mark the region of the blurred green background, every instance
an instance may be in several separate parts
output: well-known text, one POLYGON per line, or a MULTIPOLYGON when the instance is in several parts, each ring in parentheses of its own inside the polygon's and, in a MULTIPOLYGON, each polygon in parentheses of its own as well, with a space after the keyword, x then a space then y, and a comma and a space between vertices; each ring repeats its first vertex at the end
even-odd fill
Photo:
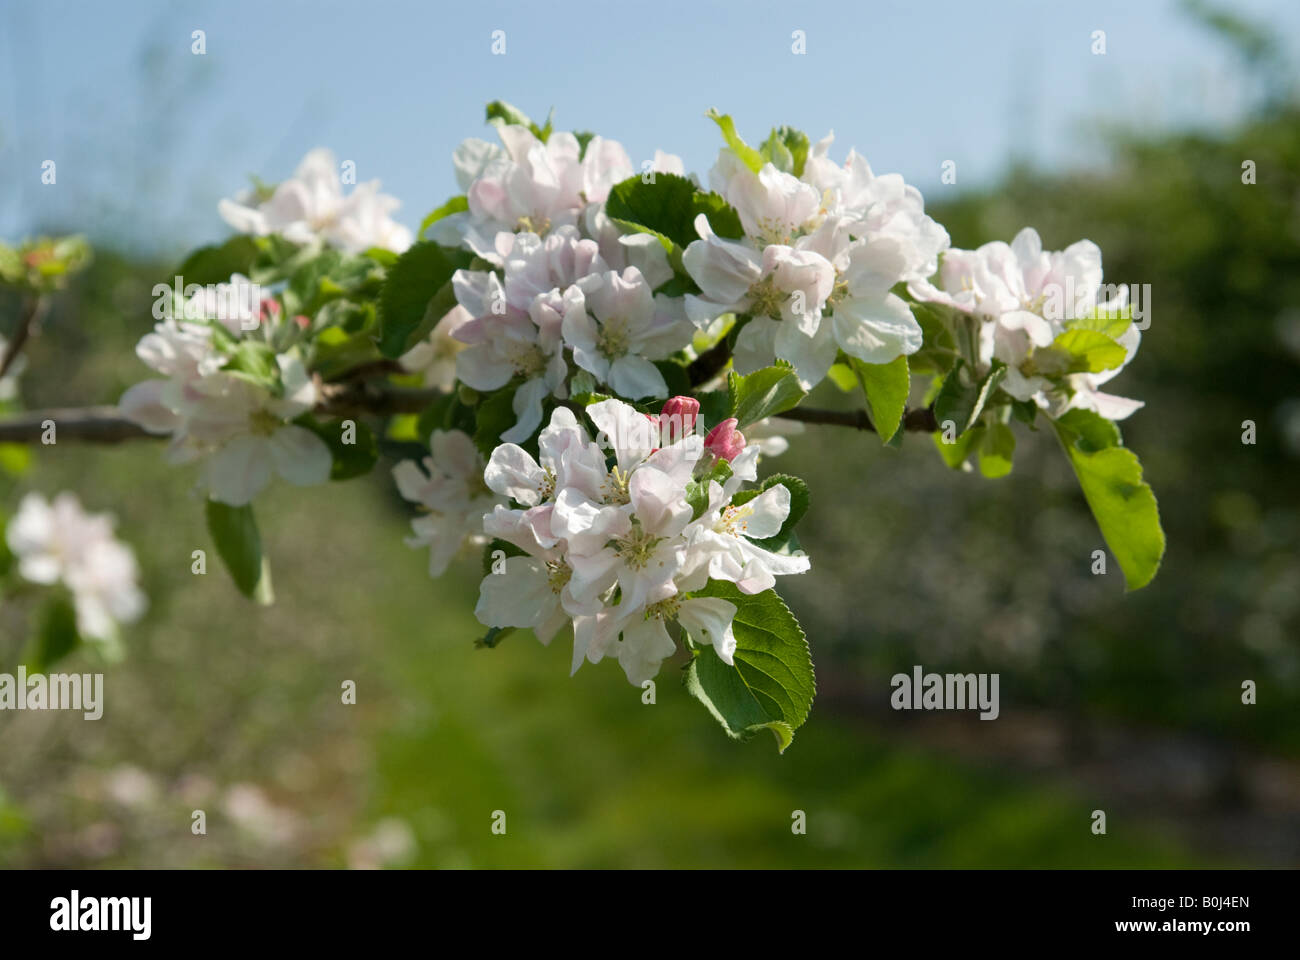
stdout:
MULTIPOLYGON (((569 652, 516 633, 495 649, 474 649, 478 560, 471 556, 439 582, 427 579, 424 554, 402 545, 408 514, 386 475, 302 491, 278 485, 257 505, 275 576, 277 604, 256 609, 238 594, 212 554, 191 472, 165 466, 158 443, 5 449, 5 462, 23 472, 0 479, 0 508, 11 512, 24 490, 75 490, 90 510, 111 510, 141 560, 150 613, 126 632, 127 660, 103 669, 81 652, 65 668, 107 671, 104 718, 45 712, 0 715, 0 866, 861 867, 1300 865, 1300 250, 1300 107, 1276 92, 1222 134, 1105 130, 1105 164, 1049 174, 1018 165, 987 189, 929 193, 928 208, 965 248, 1036 225, 1049 249, 1087 236, 1103 248, 1107 281, 1152 285, 1151 323, 1137 358, 1112 388, 1148 404, 1122 426, 1158 496, 1169 545, 1162 572, 1148 589, 1126 596, 1118 567, 1093 577, 1090 554, 1103 544, 1052 436, 1020 430, 1015 473, 999 482, 947 471, 924 435, 890 451, 874 435, 811 427, 764 467, 804 475, 814 500, 801 532, 814 572, 780 587, 810 637, 820 686, 812 717, 783 757, 768 739, 730 743, 667 666, 651 706, 611 662, 568 673, 569 652), (1001 673, 1001 718, 891 712, 888 676, 916 664, 928 670, 1001 673), (190 573, 193 549, 211 553, 207 576, 190 573), (193 809, 208 813, 206 837, 189 832, 193 809), (339 703, 344 680, 357 682, 356 706, 339 703), (1241 704, 1242 681, 1258 684, 1258 704, 1241 704), (1257 423, 1258 444, 1242 445, 1242 421, 1257 423), (1107 812, 1107 835, 1090 832, 1095 809, 1107 812), (807 835, 791 833, 792 813, 806 812, 807 835), (1257 183, 1242 184, 1243 161, 1255 161, 1257 183), (489 830, 496 810, 506 813, 506 835, 489 830)), ((112 402, 146 372, 131 350, 150 325, 151 285, 171 275, 172 262, 123 257, 101 242, 93 266, 54 302, 21 383, 27 408, 112 402)), ((0 601, 0 671, 19 662, 36 608, 21 597, 0 601)), ((1269 91, 1284 89, 1261 34, 1228 23, 1222 34, 1269 91)), ((852 404, 827 383, 810 404, 852 404)), ((13 321, 13 303, 0 301, 0 332, 13 321)))

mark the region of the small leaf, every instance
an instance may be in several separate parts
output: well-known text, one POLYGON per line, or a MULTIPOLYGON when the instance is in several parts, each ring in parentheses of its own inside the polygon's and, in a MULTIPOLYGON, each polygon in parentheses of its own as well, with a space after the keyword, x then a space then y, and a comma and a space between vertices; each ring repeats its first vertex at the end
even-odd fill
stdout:
POLYGON ((1016 439, 1010 427, 1002 423, 993 423, 986 428, 978 446, 978 456, 980 472, 987 478, 994 479, 1008 475, 1012 470, 1016 439))
POLYGON ((939 453, 949 467, 953 469, 960 469, 972 451, 978 447, 978 443, 982 438, 984 427, 980 425, 956 437, 955 442, 949 443, 944 441, 942 429, 932 434, 933 441, 939 453))
POLYGON ((1126 349, 1104 333, 1087 329, 1069 329, 1057 336, 1047 351, 1035 351, 1031 358, 1030 363, 1035 371, 1048 375, 1064 373, 1097 373, 1121 366, 1126 360, 1127 354, 1126 349), (1064 358, 1064 367, 1059 369, 1058 356, 1064 358))
POLYGON ((1166 543, 1154 494, 1149 485, 1143 481, 1141 464, 1133 452, 1119 445, 1119 433, 1112 423, 1090 411, 1074 410, 1054 423, 1059 439, 1073 467, 1087 502, 1110 550, 1123 570, 1128 590, 1139 589, 1151 581, 1160 566, 1166 543))
POLYGON ((743 234, 738 213, 719 195, 699 191, 691 180, 674 174, 656 173, 653 182, 646 182, 638 175, 620 182, 611 189, 606 205, 606 214, 624 227, 649 232, 668 239, 679 248, 684 248, 699 237, 694 224, 696 215, 705 213, 713 229, 719 236, 735 238, 743 234))
POLYGON ((705 115, 710 119, 714 120, 719 127, 728 146, 753 173, 758 173, 764 165, 764 159, 758 151, 748 145, 736 132, 734 121, 729 115, 721 114, 715 109, 711 108, 705 115))
POLYGON ((747 739, 763 728, 772 732, 782 753, 789 745, 795 732, 807 718, 817 687, 809 649, 802 629, 781 598, 771 589, 756 595, 746 595, 729 582, 713 581, 695 596, 719 597, 737 606, 732 628, 737 642, 733 667, 722 662, 711 646, 701 644, 687 670, 686 685, 691 694, 701 701, 733 739, 747 739))
POLYGON ((47 601, 42 609, 40 621, 35 638, 34 652, 27 665, 34 672, 43 672, 77 648, 82 641, 78 631, 75 608, 71 597, 61 589, 47 601))
POLYGON ((732 372, 728 376, 731 416, 736 418, 741 429, 747 425, 793 408, 807 395, 791 367, 778 365, 761 369, 747 376, 732 372))
POLYGON ((422 238, 429 227, 440 220, 455 213, 467 212, 469 208, 466 196, 458 195, 451 198, 442 205, 432 211, 422 220, 417 236, 422 238))
POLYGON ((987 375, 973 383, 966 381, 971 369, 963 361, 959 361, 945 379, 934 403, 935 418, 941 430, 946 421, 952 421, 955 425, 958 436, 966 432, 977 421, 987 402, 1006 374, 1005 365, 995 359, 987 375))
POLYGON ((868 364, 854 357, 849 358, 851 367, 860 382, 867 401, 867 410, 882 442, 887 444, 900 429, 910 390, 910 380, 908 360, 907 356, 900 356, 888 364, 868 364))
POLYGON ((513 409, 513 400, 518 384, 511 384, 495 392, 477 405, 474 442, 485 458, 489 458, 492 452, 501 442, 501 434, 513 427, 519 420, 513 409))
POLYGON ((262 605, 269 605, 273 599, 270 581, 269 565, 262 553, 260 536, 251 504, 237 507, 209 499, 205 506, 207 525, 218 552, 239 590, 262 605))
POLYGON ((267 388, 278 394, 282 389, 279 376, 279 368, 274 351, 267 342, 253 340, 241 340, 237 344, 232 355, 222 369, 226 373, 267 388))
POLYGON ((352 443, 344 443, 345 431, 343 418, 321 422, 309 415, 305 415, 294 422, 317 434, 329 448, 332 459, 330 479, 337 481, 346 480, 369 473, 378 459, 376 438, 370 429, 363 421, 352 418, 352 443))
POLYGON ((386 357, 395 358, 406 352, 420 337, 422 328, 431 329, 455 303, 450 284, 452 276, 457 269, 469 268, 473 257, 465 251, 448 249, 431 242, 421 242, 408 249, 389 270, 380 295, 380 350, 386 357), (438 314, 427 319, 429 312, 438 314), (430 310, 436 296, 438 301, 430 310))
POLYGON ((233 274, 249 275, 260 251, 256 239, 245 235, 237 235, 220 244, 202 247, 190 254, 177 271, 184 287, 193 284, 204 285, 229 282, 233 274))

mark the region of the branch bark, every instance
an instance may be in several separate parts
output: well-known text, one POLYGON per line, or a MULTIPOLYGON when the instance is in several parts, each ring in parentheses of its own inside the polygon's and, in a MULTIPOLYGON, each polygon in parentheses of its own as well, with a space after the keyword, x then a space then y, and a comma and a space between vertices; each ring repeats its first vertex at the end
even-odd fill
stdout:
MULTIPOLYGON (((0 421, 0 443, 39 443, 50 420, 56 425, 56 440, 72 440, 85 443, 110 444, 139 439, 164 439, 165 435, 152 434, 122 416, 118 408, 111 406, 80 407, 30 411, 0 421)), ((326 399, 314 410, 319 415, 339 417, 421 412, 442 394, 438 390, 391 387, 376 390, 375 385, 326 385, 326 399)), ((815 408, 797 408, 777 415, 778 418, 806 423, 847 427, 874 432, 874 428, 864 411, 838 411, 815 408)), ((932 409, 923 408, 908 411, 904 416, 903 429, 916 432, 934 432, 937 428, 932 409)))
MULTIPOLYGON (((850 427, 860 430, 876 432, 865 410, 843 411, 799 407, 776 415, 777 418, 807 423, 850 427)), ((904 430, 914 432, 935 432, 938 428, 932 407, 907 410, 903 417, 902 426, 904 430)))
POLYGON ((41 311, 44 301, 38 296, 33 296, 28 300, 13 337, 8 343, 2 359, 0 359, 0 379, 6 375, 20 354, 34 326, 41 311))

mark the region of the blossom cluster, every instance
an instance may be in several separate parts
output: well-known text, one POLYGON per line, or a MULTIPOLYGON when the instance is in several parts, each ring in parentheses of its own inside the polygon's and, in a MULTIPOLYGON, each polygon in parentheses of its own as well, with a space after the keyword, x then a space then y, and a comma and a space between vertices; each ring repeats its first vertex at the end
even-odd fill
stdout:
MULTIPOLYGON (((247 504, 267 485, 273 472, 297 486, 323 483, 330 475, 331 455, 327 445, 316 433, 291 421, 315 407, 319 393, 298 352, 272 353, 265 349, 275 382, 248 379, 231 361, 237 361, 241 342, 251 347, 266 343, 252 338, 239 341, 240 326, 213 318, 208 322, 163 320, 137 344, 137 356, 163 377, 141 381, 127 390, 118 404, 124 415, 151 433, 171 436, 166 456, 174 464, 202 461, 202 482, 213 500, 236 506, 247 504)), ((262 308, 264 318, 278 315, 268 304, 262 308)))
MULTIPOLYGON (((1164 544, 1152 497, 1129 450, 1097 449, 1119 433, 1094 420, 1123 420, 1142 405, 1101 390, 1134 357, 1140 339, 1122 290, 1102 284, 1101 251, 1086 239, 1051 253, 1032 229, 974 250, 956 249, 915 188, 896 173, 878 174, 855 150, 834 161, 832 134, 819 141, 781 126, 757 149, 739 138, 730 118, 711 111, 725 142, 703 182, 663 150, 637 164, 614 139, 538 126, 506 103, 487 108, 497 140, 465 139, 451 158, 460 192, 424 218, 417 235, 391 218, 398 204, 372 181, 346 192, 334 155, 315 149, 288 180, 221 202, 220 214, 244 235, 191 257, 201 285, 181 287, 136 352, 158 375, 127 390, 120 408, 147 431, 169 436, 168 459, 199 464, 209 498, 236 507, 248 505, 276 474, 300 486, 361 475, 393 449, 427 447, 390 471, 401 497, 415 505, 408 544, 428 550, 428 572, 441 576, 467 544, 482 550, 490 570, 482 579, 475 615, 492 631, 529 628, 544 642, 571 629, 574 665, 615 657, 633 684, 652 679, 683 637, 693 653, 692 689, 736 737, 767 726, 785 743, 806 714, 814 684, 803 631, 772 590, 777 577, 810 569, 793 528, 809 504, 807 487, 794 476, 769 477, 757 488, 759 458, 784 452, 801 419, 833 423, 840 411, 791 411, 824 380, 853 395, 882 441, 900 442, 907 407, 920 399, 945 426, 939 453, 954 468, 974 454, 990 478, 1011 470, 1012 418, 1051 420, 1082 484, 1131 494, 1130 511, 1097 514, 1109 545, 1131 535, 1142 549, 1116 550, 1131 587, 1153 577, 1164 544), (747 616, 764 620, 761 657, 778 658, 781 682, 751 664, 742 684, 723 678, 707 651, 739 672, 747 668, 735 629, 747 616), (355 451, 356 434, 335 438, 319 419, 341 410, 396 415, 355 451), (747 692, 771 681, 780 691, 747 692)), ((235 580, 252 596, 256 570, 235 580)))
MULTIPOLYGON (((632 399, 668 397, 668 387, 654 363, 689 345, 692 333, 681 298, 654 293, 674 275, 664 249, 654 237, 643 233, 624 234, 605 213, 605 201, 612 186, 636 173, 621 144, 596 136, 583 147, 572 132, 552 132, 544 142, 522 124, 500 124, 501 146, 472 138, 456 150, 454 161, 468 209, 436 221, 430 233, 439 243, 469 249, 491 269, 456 271, 452 281, 457 305, 441 322, 428 345, 407 355, 409 367, 428 370, 440 359, 453 354, 456 380, 485 393, 515 383, 513 405, 517 421, 501 438, 516 443, 533 435, 542 424, 544 399, 567 399, 571 374, 582 369, 615 394, 632 399), (449 337, 464 346, 459 351, 434 350, 449 337)), ((681 173, 681 159, 660 152, 648 172, 681 173)), ((430 371, 426 380, 446 379, 430 371)))
POLYGON ((668 626, 675 622, 696 642, 711 645, 724 663, 732 664, 736 645, 732 622, 737 606, 722 598, 692 595, 713 580, 731 581, 746 595, 770 589, 776 576, 807 572, 810 560, 801 553, 776 554, 754 542, 776 536, 790 512, 790 490, 777 484, 740 504, 731 502, 744 483, 756 479, 757 447, 748 447, 730 420, 701 438, 695 430, 699 402, 680 396, 665 405, 664 415, 688 421, 672 432, 620 400, 608 399, 585 408, 603 444, 594 441, 571 410, 559 406, 539 436, 537 460, 516 444, 504 443, 493 452, 484 475, 487 486, 515 505, 498 504, 482 521, 486 534, 521 551, 483 578, 476 615, 486 626, 529 628, 546 644, 566 624, 574 635, 573 668, 614 655, 634 685, 652 678, 677 648, 668 626), (699 491, 698 506, 692 503, 692 484, 699 491))
POLYGON ((63 584, 72 594, 78 633, 85 638, 100 641, 110 653, 115 649, 119 624, 135 622, 144 612, 148 601, 138 585, 139 573, 133 551, 114 536, 112 515, 86 513, 74 493, 62 492, 50 502, 38 493, 26 493, 6 529, 7 545, 18 561, 18 572, 25 580, 42 585, 63 584))
POLYGON ((1124 420, 1144 404, 1138 401, 1105 393, 1097 389, 1122 371, 1138 350, 1141 335, 1137 326, 1126 320, 1127 287, 1119 286, 1103 301, 1101 250, 1091 241, 1081 240, 1058 252, 1044 252, 1039 234, 1032 228, 1024 228, 1010 244, 995 240, 972 251, 951 249, 945 255, 935 283, 925 279, 911 282, 909 290, 917 299, 949 306, 978 319, 976 368, 979 375, 986 374, 994 360, 1004 363, 1007 371, 1000 388, 1019 401, 1031 401, 1054 417, 1074 408, 1091 410, 1110 420, 1124 420), (1123 350, 1122 360, 1107 369, 1052 376, 1050 368, 1039 370, 1030 361, 1035 350, 1047 348, 1076 321, 1119 317, 1123 329, 1114 339, 1123 350))
POLYGON ((842 166, 828 158, 832 135, 813 146, 800 177, 767 162, 756 172, 730 148, 724 148, 710 173, 710 184, 737 212, 745 235, 739 240, 720 239, 704 213, 696 217, 698 237, 685 251, 683 264, 702 292, 685 300, 689 316, 701 329, 726 312, 753 316, 737 338, 734 355, 736 369, 745 374, 781 359, 791 364, 806 388, 824 379, 840 351, 865 363, 882 364, 921 349, 922 330, 905 301, 892 291, 897 284, 930 277, 949 242, 947 232, 925 213, 921 193, 896 174, 876 175, 866 160, 852 150, 842 166))

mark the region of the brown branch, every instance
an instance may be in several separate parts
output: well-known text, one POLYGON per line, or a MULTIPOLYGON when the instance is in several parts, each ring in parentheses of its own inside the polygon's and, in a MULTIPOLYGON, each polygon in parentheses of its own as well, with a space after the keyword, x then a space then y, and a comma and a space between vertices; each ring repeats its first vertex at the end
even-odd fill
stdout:
MULTIPOLYGON (((0 420, 0 443, 41 443, 50 421, 55 425, 55 441, 70 440, 87 443, 112 444, 134 439, 164 439, 167 434, 151 434, 134 422, 125 418, 116 406, 96 406, 31 411, 0 420)), ((376 389, 374 385, 349 384, 345 385, 324 385, 325 398, 313 412, 324 416, 339 417, 421 412, 442 394, 438 390, 391 387, 376 389)))
MULTIPOLYGON (((839 411, 814 408, 795 408, 775 415, 778 418, 813 424, 843 426, 871 432, 876 431, 865 410, 839 411)), ((903 417, 903 430, 916 432, 935 432, 938 428, 932 408, 926 407, 906 411, 903 417)))
POLYGON ((163 439, 160 435, 150 434, 133 422, 122 417, 118 408, 111 406, 53 409, 28 412, 0 421, 0 443, 40 443, 49 422, 54 422, 56 441, 70 439, 82 442, 111 444, 127 440, 144 438, 163 439))
POLYGON ((21 352, 33 328, 42 309, 44 301, 38 296, 33 296, 28 300, 13 337, 8 343, 3 357, 0 361, 0 379, 6 375, 21 352))
POLYGON ((692 387, 699 386, 711 380, 724 368, 731 357, 731 348, 726 337, 702 354, 688 366, 688 374, 692 387))

